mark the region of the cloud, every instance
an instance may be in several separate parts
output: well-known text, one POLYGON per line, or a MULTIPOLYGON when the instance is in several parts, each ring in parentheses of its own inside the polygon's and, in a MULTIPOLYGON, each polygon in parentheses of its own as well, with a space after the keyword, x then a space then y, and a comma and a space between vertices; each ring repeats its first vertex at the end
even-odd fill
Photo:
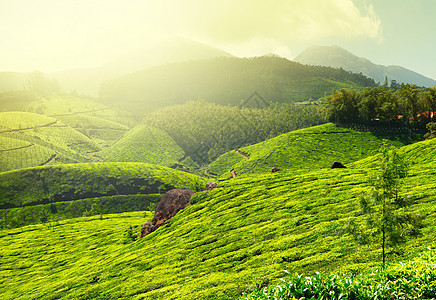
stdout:
POLYGON ((227 43, 239 43, 249 41, 253 39, 294 40, 305 40, 317 38, 340 37, 367 37, 373 39, 382 39, 381 23, 372 6, 367 7, 361 12, 351 0, 274 0, 270 1, 236 0, 189 0, 183 1, 165 0, 161 2, 175 13, 167 15, 166 23, 171 25, 176 33, 197 38, 204 38, 227 43))
POLYGON ((12 1, 0 0, 2 4, 0 12, 0 37, 2 41, 2 57, 0 57, 0 66, 4 69, 16 70, 21 69, 53 69, 96 65, 124 54, 147 46, 147 42, 153 39, 158 39, 169 33, 179 35, 221 48, 237 55, 246 56, 273 52, 290 57, 289 45, 296 41, 310 41, 322 38, 358 38, 362 37, 378 40, 382 40, 382 34, 380 20, 371 6, 358 9, 352 0, 164 0, 80 0, 70 1, 48 0, 16 0, 12 1))

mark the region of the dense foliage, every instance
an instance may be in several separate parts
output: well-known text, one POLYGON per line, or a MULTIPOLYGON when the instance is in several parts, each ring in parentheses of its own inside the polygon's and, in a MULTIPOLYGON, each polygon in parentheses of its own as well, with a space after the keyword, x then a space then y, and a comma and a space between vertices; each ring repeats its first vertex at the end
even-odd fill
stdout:
POLYGON ((142 163, 90 163, 88 164, 69 164, 24 169, 0 173, 0 208, 9 208, 74 200, 106 196, 140 194, 159 194, 174 188, 185 188, 193 190, 202 190, 207 180, 194 175, 164 167, 142 163))
POLYGON ((426 125, 426 126, 428 130, 428 132, 425 136, 425 138, 429 139, 434 138, 436 137, 436 122, 431 122, 426 125))
POLYGON ((203 99, 217 104, 238 106, 240 102, 247 99, 256 92, 269 101, 288 103, 317 99, 340 88, 355 88, 359 89, 366 86, 375 86, 374 80, 366 77, 361 74, 356 74, 340 69, 316 66, 309 66, 296 63, 283 58, 265 56, 252 58, 228 58, 222 57, 208 60, 190 61, 170 64, 136 72, 107 82, 102 85, 100 91, 101 101, 137 113, 145 113, 166 106, 185 103, 190 100, 203 99))
MULTIPOLYGON (((359 196, 370 191, 366 176, 377 159, 373 157, 349 165, 347 169, 327 169, 308 171, 300 174, 290 171, 263 174, 220 182, 218 188, 212 191, 196 193, 191 200, 193 204, 184 209, 162 227, 144 238, 127 243, 128 229, 138 234, 140 228, 135 228, 150 217, 144 218, 142 213, 98 217, 64 221, 57 224, 37 225, 2 231, 0 235, 0 254, 2 258, 0 293, 4 299, 15 299, 31 294, 36 298, 85 298, 206 299, 235 299, 243 293, 249 293, 261 286, 278 284, 284 270, 309 276, 317 271, 359 274, 378 261, 381 250, 370 245, 357 245, 350 235, 344 234, 351 219, 356 225, 365 222, 359 207, 359 196)), ((433 139, 401 148, 402 154, 413 159, 408 177, 404 179, 404 195, 412 194, 413 202, 412 209, 422 214, 425 225, 422 236, 406 241, 402 251, 389 251, 387 255, 390 262, 411 258, 424 251, 436 239, 434 201, 436 195, 435 146, 433 139)), ((418 267, 404 269, 395 282, 400 287, 410 284, 408 275, 414 272, 424 280, 431 274, 418 267)))
POLYGON ((171 106, 146 115, 144 119, 144 123, 158 128, 168 133, 185 152, 189 156, 199 164, 206 164, 212 161, 225 152, 245 146, 257 143, 280 134, 297 129, 316 125, 325 122, 324 113, 321 106, 313 105, 306 105, 298 106, 286 104, 274 104, 257 107, 245 107, 240 108, 213 104, 202 101, 196 101, 181 105, 171 106))
POLYGON ((363 89, 362 91, 350 91, 342 89, 327 98, 329 119, 334 122, 345 123, 372 123, 377 122, 386 124, 391 124, 395 126, 402 125, 418 126, 425 127, 425 124, 432 120, 436 121, 436 88, 423 89, 409 84, 402 84, 400 88, 396 90, 389 89, 384 86, 363 89))
POLYGON ((279 285, 266 287, 245 296, 244 299, 249 300, 288 299, 354 299, 366 300, 383 299, 389 300, 406 299, 434 299, 436 292, 436 258, 434 250, 430 250, 416 259, 395 265, 391 265, 386 268, 375 268, 366 272, 354 276, 345 274, 335 274, 317 273, 312 276, 295 275, 289 278, 283 279, 283 283, 279 285))

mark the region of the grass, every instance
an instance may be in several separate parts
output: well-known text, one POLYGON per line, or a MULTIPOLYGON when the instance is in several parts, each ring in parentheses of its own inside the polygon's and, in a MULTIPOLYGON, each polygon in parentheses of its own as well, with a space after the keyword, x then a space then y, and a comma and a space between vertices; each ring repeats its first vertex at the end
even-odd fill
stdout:
POLYGON ((368 132, 360 132, 345 128, 339 127, 331 123, 293 131, 251 146, 246 147, 239 149, 249 157, 246 161, 243 156, 233 151, 227 153, 221 156, 209 166, 209 171, 214 174, 218 174, 221 179, 231 178, 230 170, 235 169, 237 176, 245 176, 249 174, 271 172, 271 167, 277 167, 284 170, 313 170, 332 167, 331 166, 334 161, 339 161, 346 165, 353 162, 375 154, 383 143, 398 146, 403 145, 399 142, 380 139, 368 132))
MULTIPOLYGON (((358 197, 370 193, 366 175, 371 172, 371 168, 357 163, 346 169, 323 169, 301 172, 290 169, 275 173, 256 174, 223 182, 213 191, 195 193, 191 200, 193 204, 182 211, 157 230, 144 238, 124 245, 122 233, 128 226, 142 223, 145 219, 108 219, 101 220, 83 219, 60 222, 58 226, 37 225, 1 231, 0 254, 2 261, 0 272, 0 293, 4 299, 115 299, 119 298, 140 299, 235 299, 266 285, 274 286, 286 275, 284 271, 314 275, 316 271, 331 272, 358 273, 378 265, 382 258, 379 244, 359 244, 346 230, 350 221, 359 224, 363 222, 358 206, 358 197)), ((410 208, 422 215, 424 224, 421 236, 408 240, 402 249, 389 249, 388 262, 392 263, 413 258, 434 243, 436 221, 434 208, 436 193, 436 173, 433 153, 429 151, 411 166, 410 176, 405 179, 401 195, 410 195, 415 203, 410 208)), ((435 148, 436 141, 425 141, 408 151, 410 157, 415 157, 421 148, 435 148)))

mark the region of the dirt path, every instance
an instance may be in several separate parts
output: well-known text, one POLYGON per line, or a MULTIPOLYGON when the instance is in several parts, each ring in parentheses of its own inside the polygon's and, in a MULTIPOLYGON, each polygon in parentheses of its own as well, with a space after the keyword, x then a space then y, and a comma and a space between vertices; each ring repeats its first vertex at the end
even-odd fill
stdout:
POLYGON ((39 165, 42 166, 46 165, 52 161, 57 157, 58 153, 57 153, 53 155, 47 160, 47 161, 39 165))
POLYGON ((34 146, 33 142, 32 144, 20 147, 9 149, 4 150, 0 150, 0 153, 3 152, 18 150, 28 148, 34 146))
POLYGON ((49 127, 58 123, 60 122, 57 119, 55 122, 47 123, 49 124, 42 125, 31 127, 26 128, 12 129, 4 131, 0 131, 0 135, 2 133, 15 132, 20 131, 31 130, 37 128, 49 127))
POLYGON ((244 157, 247 162, 249 158, 248 157, 246 154, 238 150, 236 150, 236 153, 244 157))

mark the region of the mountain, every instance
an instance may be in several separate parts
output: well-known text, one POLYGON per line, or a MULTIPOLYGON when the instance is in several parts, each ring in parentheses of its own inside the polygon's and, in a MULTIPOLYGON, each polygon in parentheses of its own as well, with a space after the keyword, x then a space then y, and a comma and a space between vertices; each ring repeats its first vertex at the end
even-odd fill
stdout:
POLYGON ((390 83, 393 79, 398 83, 407 83, 416 84, 419 86, 431 87, 436 85, 436 81, 432 79, 400 66, 391 66, 377 65, 366 59, 355 55, 338 46, 312 46, 304 51, 293 60, 296 62, 309 65, 315 65, 342 68, 349 71, 357 73, 361 73, 372 78, 377 82, 384 83, 386 75, 390 83))
POLYGON ((53 73, 50 75, 57 79, 62 88, 67 91, 76 91, 94 96, 98 96, 98 91, 101 83, 107 80, 111 79, 139 70, 145 69, 149 67, 174 62, 190 60, 198 60, 224 56, 225 57, 232 57, 232 55, 226 52, 191 40, 180 38, 174 38, 162 41, 149 43, 145 48, 133 53, 120 57, 98 67, 93 68, 69 70, 53 73))
POLYGON ((342 70, 325 67, 308 66, 290 61, 284 58, 263 56, 250 58, 221 57, 206 60, 186 61, 159 66, 132 73, 104 83, 100 90, 101 101, 106 104, 125 109, 138 114, 149 112, 162 107, 178 104, 182 104, 190 100, 202 99, 213 103, 236 106, 245 105, 249 101, 251 96, 257 95, 264 99, 260 102, 273 102, 291 103, 313 99, 317 99, 340 88, 359 89, 365 86, 371 86, 375 85, 373 80, 361 75, 342 70))

